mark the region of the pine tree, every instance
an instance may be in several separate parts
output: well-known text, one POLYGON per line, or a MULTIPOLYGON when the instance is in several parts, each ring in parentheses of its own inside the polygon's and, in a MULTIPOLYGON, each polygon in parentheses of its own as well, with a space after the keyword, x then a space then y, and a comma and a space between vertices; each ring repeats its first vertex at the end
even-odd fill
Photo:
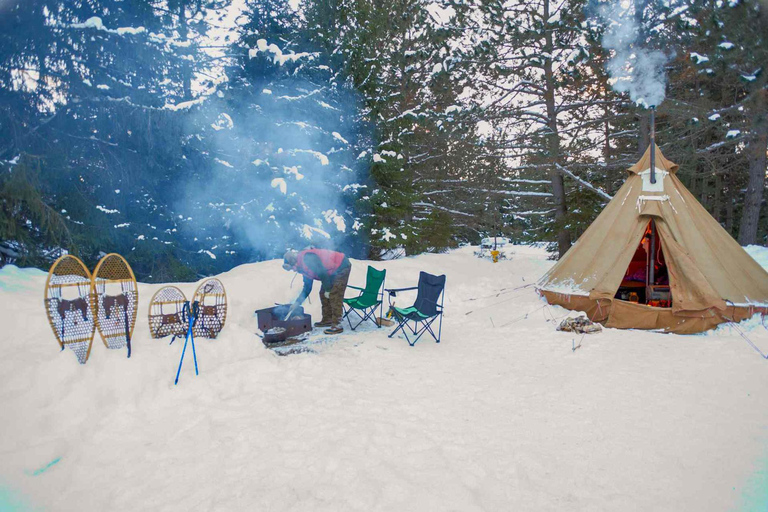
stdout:
POLYGON ((746 187, 738 235, 739 242, 744 245, 757 242, 760 215, 765 192, 766 154, 768 147, 768 83, 763 69, 768 58, 768 15, 763 5, 755 1, 723 3, 703 0, 692 3, 688 16, 696 21, 687 42, 687 51, 681 53, 675 71, 676 95, 688 105, 694 100, 696 106, 691 116, 689 107, 686 118, 677 120, 677 126, 691 134, 688 138, 693 144, 690 153, 702 169, 692 187, 716 217, 720 218, 724 201, 726 205, 726 224, 734 228, 733 201, 741 202, 739 190, 743 183, 746 187))

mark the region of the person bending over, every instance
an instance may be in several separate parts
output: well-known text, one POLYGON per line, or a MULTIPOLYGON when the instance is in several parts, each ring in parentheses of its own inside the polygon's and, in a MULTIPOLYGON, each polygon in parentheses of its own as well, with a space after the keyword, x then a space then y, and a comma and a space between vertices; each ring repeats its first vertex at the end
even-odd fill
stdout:
POLYGON ((337 334, 343 332, 341 321, 343 313, 343 299, 351 269, 351 263, 344 253, 323 249, 308 249, 300 251, 290 250, 285 253, 284 258, 283 268, 290 271, 295 271, 303 275, 303 288, 301 293, 294 303, 295 308, 300 306, 310 294, 315 280, 321 281, 320 296, 322 311, 322 319, 315 323, 315 327, 328 327, 323 332, 327 334, 337 334))

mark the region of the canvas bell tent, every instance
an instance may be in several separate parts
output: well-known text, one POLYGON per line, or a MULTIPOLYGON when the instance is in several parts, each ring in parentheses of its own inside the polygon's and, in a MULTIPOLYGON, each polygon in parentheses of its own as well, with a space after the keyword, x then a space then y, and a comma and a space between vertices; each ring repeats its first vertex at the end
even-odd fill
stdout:
POLYGON ((604 210, 565 255, 537 282, 537 288, 549 303, 586 312, 590 319, 618 328, 658 329, 678 333, 695 333, 710 329, 723 322, 739 321, 755 313, 768 311, 768 275, 704 208, 676 177, 678 166, 665 158, 657 146, 651 145, 640 161, 629 169, 629 177, 604 210))

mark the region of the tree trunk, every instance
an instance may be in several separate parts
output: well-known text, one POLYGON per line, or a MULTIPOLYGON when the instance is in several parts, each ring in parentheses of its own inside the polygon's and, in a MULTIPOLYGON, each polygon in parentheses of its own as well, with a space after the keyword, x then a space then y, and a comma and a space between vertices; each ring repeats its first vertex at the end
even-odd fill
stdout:
POLYGON ((726 229, 733 237, 734 233, 734 203, 736 198, 735 189, 736 185, 735 174, 731 171, 729 171, 727 179, 727 185, 726 216, 726 229))
POLYGON ((638 160, 642 157, 648 147, 650 139, 650 122, 649 115, 644 112, 643 111, 639 117, 638 136, 638 160))
MULTIPOLYGON (((550 164, 550 177, 555 207, 555 218, 559 225, 557 238, 559 257, 561 258, 567 252, 571 245, 571 236, 566 224, 567 208, 564 179, 563 175, 556 166, 560 161, 560 145, 555 98, 555 82, 551 57, 545 59, 544 67, 545 77, 545 92, 544 97, 546 105, 549 131, 548 141, 550 164)), ((544 51, 551 56, 554 52, 554 48, 551 29, 548 24, 545 34, 545 46, 544 51)), ((550 0, 544 0, 544 20, 550 19, 550 0)))
POLYGON ((747 149, 749 157, 749 179, 744 204, 739 232, 739 241, 740 245, 756 244, 757 238, 758 222, 764 193, 766 169, 766 151, 768 151, 768 121, 766 113, 766 99, 767 91, 763 90, 755 92, 755 103, 753 112, 752 135, 747 149))
POLYGON ((722 203, 722 194, 723 182, 721 173, 715 173, 715 180, 714 199, 712 215, 719 223, 721 219, 722 203))
POLYGON ((701 190, 699 196, 699 201, 706 210, 711 213, 709 197, 709 181, 705 174, 701 181, 701 190))
MULTIPOLYGON (((612 160, 612 150, 610 142, 610 123, 608 120, 611 114, 606 101, 606 105, 603 110, 605 118, 604 127, 604 135, 605 139, 603 149, 603 158, 606 165, 606 192, 612 196, 615 192, 613 172, 608 170, 612 160)), ((608 99, 607 91, 603 99, 608 99)))
POLYGON ((699 195, 698 189, 699 175, 700 173, 698 164, 691 166, 689 190, 694 197, 698 197, 699 195))
MULTIPOLYGON (((184 60, 182 64, 182 79, 184 100, 188 101, 192 99, 191 83, 192 79, 192 70, 189 61, 184 60)), ((186 14, 186 2, 182 1, 179 5, 179 34, 181 38, 181 41, 188 41, 188 24, 186 14)))

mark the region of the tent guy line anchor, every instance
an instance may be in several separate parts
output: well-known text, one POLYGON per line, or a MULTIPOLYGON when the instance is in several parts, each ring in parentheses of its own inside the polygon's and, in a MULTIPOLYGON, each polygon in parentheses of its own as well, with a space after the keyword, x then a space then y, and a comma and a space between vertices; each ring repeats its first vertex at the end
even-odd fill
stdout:
POLYGON ((731 321, 730 324, 745 341, 756 351, 760 354, 763 359, 768 359, 768 355, 764 354, 746 335, 742 329, 738 327, 738 326, 735 322, 731 321))
POLYGON ((580 348, 581 348, 583 340, 586 334, 582 334, 582 337, 580 338, 580 342, 578 346, 575 345, 575 338, 572 339, 572 354, 576 350, 580 348))

